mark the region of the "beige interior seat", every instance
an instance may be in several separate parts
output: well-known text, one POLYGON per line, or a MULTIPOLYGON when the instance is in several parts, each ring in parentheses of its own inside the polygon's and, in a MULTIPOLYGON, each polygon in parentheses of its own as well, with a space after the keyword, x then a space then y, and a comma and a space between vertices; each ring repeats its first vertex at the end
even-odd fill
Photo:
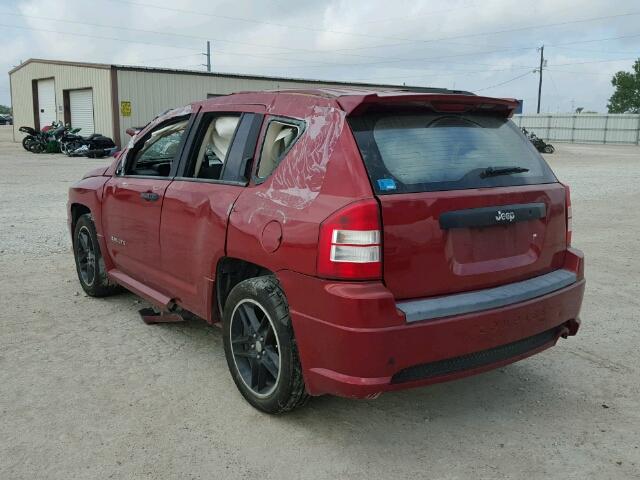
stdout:
POLYGON ((264 145, 262 150, 258 172, 259 178, 266 178, 276 167, 281 159, 283 154, 295 139, 298 133, 298 127, 293 125, 281 123, 282 122, 274 121, 269 124, 268 130, 265 135, 264 145))
POLYGON ((214 119, 210 124, 205 134, 197 159, 194 171, 197 177, 201 169, 205 159, 207 150, 213 152, 220 161, 224 162, 234 134, 237 125, 239 120, 238 116, 222 116, 214 119))

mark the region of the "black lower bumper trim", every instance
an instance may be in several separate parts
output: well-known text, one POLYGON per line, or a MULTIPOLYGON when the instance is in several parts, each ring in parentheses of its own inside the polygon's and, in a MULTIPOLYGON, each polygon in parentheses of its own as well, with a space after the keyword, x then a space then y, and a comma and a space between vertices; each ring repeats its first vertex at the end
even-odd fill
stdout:
POLYGON ((559 330, 555 328, 533 336, 511 343, 495 347, 485 350, 461 356, 429 363, 417 365, 401 370, 392 377, 391 383, 395 384, 432 378, 485 366, 511 358, 516 357, 543 346, 556 338, 559 330))

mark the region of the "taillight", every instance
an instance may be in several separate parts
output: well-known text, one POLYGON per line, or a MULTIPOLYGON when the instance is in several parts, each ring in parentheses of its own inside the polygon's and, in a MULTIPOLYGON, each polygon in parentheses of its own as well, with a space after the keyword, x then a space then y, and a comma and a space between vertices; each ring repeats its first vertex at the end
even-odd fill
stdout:
POLYGON ((567 247, 571 245, 572 235, 572 211, 570 193, 570 189, 568 185, 564 185, 565 191, 566 218, 566 243, 567 247))
POLYGON ((358 280, 380 279, 382 275, 382 261, 381 230, 378 203, 374 200, 366 200, 350 204, 330 216, 320 226, 317 266, 318 275, 327 278, 358 280))

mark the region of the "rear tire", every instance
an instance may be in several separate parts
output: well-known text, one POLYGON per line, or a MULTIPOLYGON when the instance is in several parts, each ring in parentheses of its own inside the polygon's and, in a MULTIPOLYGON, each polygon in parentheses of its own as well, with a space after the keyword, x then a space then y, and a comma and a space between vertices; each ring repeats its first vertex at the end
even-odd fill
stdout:
POLYGON ((109 281, 107 276, 105 264, 100 249, 95 228, 91 214, 84 214, 78 219, 74 229, 73 244, 73 250, 78 278, 83 289, 89 296, 98 297, 103 297, 115 294, 121 292, 121 287, 116 284, 109 281))
POLYGON ((29 146, 33 139, 34 138, 30 135, 26 136, 22 139, 22 145, 25 150, 30 151, 30 150, 29 146))
POLYGON ((297 348, 286 298, 274 276, 263 276, 245 280, 234 287, 226 300, 223 317, 223 334, 225 354, 230 372, 237 387, 248 402, 257 409, 270 414, 284 413, 305 404, 310 399, 306 392, 297 348))

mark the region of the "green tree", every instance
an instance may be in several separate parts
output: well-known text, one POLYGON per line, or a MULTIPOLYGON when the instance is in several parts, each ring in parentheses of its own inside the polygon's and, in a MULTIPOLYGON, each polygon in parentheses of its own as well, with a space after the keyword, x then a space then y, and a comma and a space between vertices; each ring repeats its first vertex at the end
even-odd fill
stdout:
POLYGON ((607 106, 609 113, 640 113, 640 58, 634 63, 632 72, 620 71, 615 74, 611 81, 616 90, 610 98, 607 106))
POLYGON ((11 108, 4 105, 0 105, 0 114, 10 114, 11 112, 11 108))

